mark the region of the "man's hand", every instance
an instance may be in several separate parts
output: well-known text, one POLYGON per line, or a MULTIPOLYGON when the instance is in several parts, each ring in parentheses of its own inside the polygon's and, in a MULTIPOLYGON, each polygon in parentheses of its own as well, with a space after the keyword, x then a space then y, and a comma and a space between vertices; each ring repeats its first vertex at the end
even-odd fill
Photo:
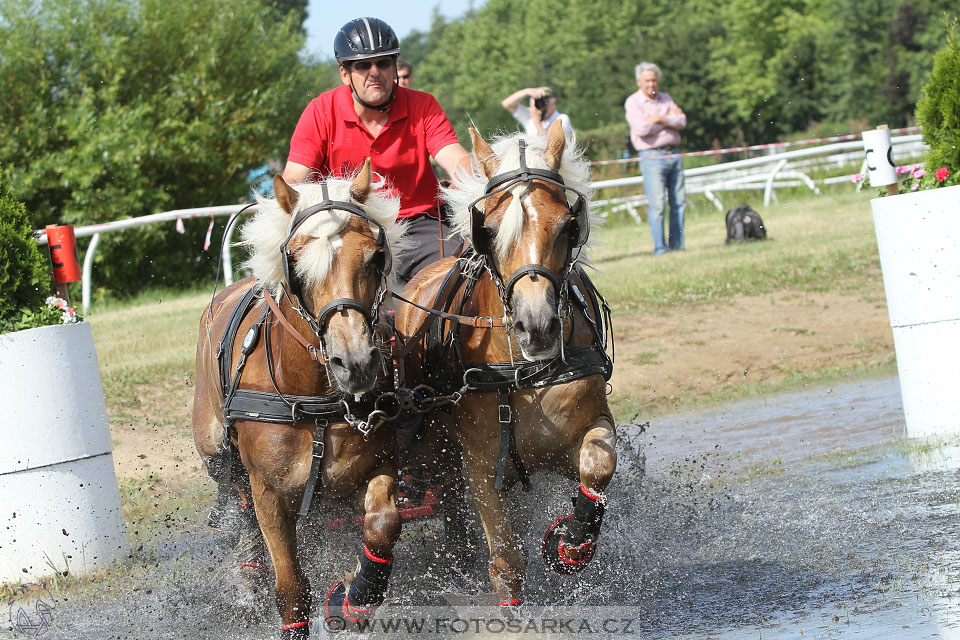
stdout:
POLYGON ((647 116, 646 119, 649 123, 656 124, 666 125, 666 116, 647 116))
POLYGON ((678 107, 674 107, 676 108, 672 108, 668 111, 668 115, 672 116, 675 115, 684 115, 684 112, 678 107))
POLYGON ((545 91, 540 88, 529 88, 525 90, 531 101, 545 97, 545 91))
POLYGON ((506 110, 512 114, 516 112, 518 104, 526 96, 532 99, 536 99, 544 96, 544 91, 539 88, 525 88, 515 92, 503 100, 501 104, 506 110))

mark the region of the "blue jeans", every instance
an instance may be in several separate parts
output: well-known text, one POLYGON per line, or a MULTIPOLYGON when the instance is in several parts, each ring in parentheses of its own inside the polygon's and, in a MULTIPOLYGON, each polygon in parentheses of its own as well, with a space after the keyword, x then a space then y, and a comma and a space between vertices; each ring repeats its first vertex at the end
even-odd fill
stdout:
POLYGON ((681 157, 663 159, 658 156, 679 153, 676 147, 641 150, 639 154, 645 194, 648 202, 648 218, 656 256, 671 250, 684 250, 684 234, 685 186, 683 162, 681 157), (669 222, 669 241, 664 238, 664 216, 667 199, 670 207, 669 222))

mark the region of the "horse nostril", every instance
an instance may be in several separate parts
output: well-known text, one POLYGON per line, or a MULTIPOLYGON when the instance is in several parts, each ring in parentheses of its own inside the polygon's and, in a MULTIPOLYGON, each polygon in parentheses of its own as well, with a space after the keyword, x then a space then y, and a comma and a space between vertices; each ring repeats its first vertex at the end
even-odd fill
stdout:
POLYGON ((561 323, 558 317, 554 316, 550 322, 549 331, 549 335, 554 336, 558 335, 561 330, 561 323))
POLYGON ((379 366, 380 360, 380 352, 378 348, 374 347, 370 349, 368 363, 368 367, 371 369, 375 369, 379 366))
POLYGON ((523 321, 517 319, 514 323, 514 328, 517 333, 526 333, 525 325, 524 325, 523 321))
POLYGON ((329 359, 331 366, 342 369, 346 367, 342 359, 338 356, 334 356, 329 359))

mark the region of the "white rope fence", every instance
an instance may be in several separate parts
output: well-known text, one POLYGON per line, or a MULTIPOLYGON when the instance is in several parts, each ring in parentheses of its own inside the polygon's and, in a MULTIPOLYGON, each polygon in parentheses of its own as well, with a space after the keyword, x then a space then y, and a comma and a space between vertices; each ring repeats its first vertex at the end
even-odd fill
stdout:
MULTIPOLYGON (((764 206, 769 206, 775 189, 788 187, 805 186, 815 193, 821 192, 815 182, 799 168, 806 166, 850 163, 863 156, 863 142, 857 141, 835 143, 730 162, 688 169, 685 174, 688 193, 703 193, 707 199, 722 211, 724 207, 714 192, 730 190, 764 189, 764 206), (811 165, 803 165, 813 158, 818 159, 811 165)), ((142 226, 185 219, 232 216, 248 204, 239 204, 176 210, 75 228, 75 237, 92 237, 85 252, 82 271, 82 305, 85 312, 90 309, 94 258, 101 235, 142 226)), ((610 211, 625 210, 638 222, 642 221, 636 208, 647 203, 643 193, 624 197, 593 201, 593 205, 610 211)), ((225 249, 222 256, 222 270, 226 285, 233 284, 233 266, 231 249, 238 216, 225 230, 225 249)), ((892 144, 897 147, 899 157, 920 155, 924 148, 920 134, 900 136, 892 139, 892 144)), ((639 175, 628 177, 596 181, 590 185, 595 190, 642 185, 643 178, 639 175)), ((831 184, 850 180, 851 175, 824 179, 822 184, 831 184)), ((44 228, 37 231, 39 244, 48 244, 44 228)), ((257 206, 251 206, 249 212, 255 211, 257 206)), ((865 172, 865 160, 860 172, 865 172)))

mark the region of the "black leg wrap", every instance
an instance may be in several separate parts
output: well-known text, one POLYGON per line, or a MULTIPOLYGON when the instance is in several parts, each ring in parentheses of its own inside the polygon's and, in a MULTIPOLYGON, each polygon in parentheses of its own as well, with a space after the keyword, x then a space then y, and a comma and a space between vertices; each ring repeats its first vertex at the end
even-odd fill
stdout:
POLYGON ((573 517, 567 524, 567 534, 563 536, 564 545, 571 547, 576 547, 598 538, 605 508, 605 499, 588 497, 581 488, 574 501, 574 512, 573 517))
POLYGON ((574 499, 574 514, 558 518, 547 529, 541 549, 542 556, 548 567, 560 574, 569 575, 579 572, 589 564, 595 552, 605 505, 605 498, 587 495, 582 488, 574 499))
POLYGON ((392 557, 387 562, 375 560, 364 547, 364 556, 361 560, 361 565, 348 591, 343 580, 336 582, 328 593, 324 605, 324 614, 328 625, 345 624, 358 624, 373 617, 375 610, 383 603, 390 574, 392 570, 392 557))
POLYGON ((361 568, 351 585, 349 593, 349 604, 355 607, 364 608, 379 606, 384 600, 388 582, 393 566, 392 560, 388 562, 379 562, 372 559, 365 553, 361 560, 361 568))

